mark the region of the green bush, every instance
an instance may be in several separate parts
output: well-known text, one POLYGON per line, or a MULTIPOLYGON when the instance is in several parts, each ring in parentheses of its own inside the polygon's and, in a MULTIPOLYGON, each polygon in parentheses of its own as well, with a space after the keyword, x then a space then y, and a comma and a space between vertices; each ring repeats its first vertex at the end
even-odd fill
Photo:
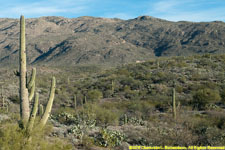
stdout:
POLYGON ((135 90, 131 90, 129 86, 126 85, 124 88, 124 92, 126 92, 124 94, 125 98, 132 99, 132 100, 139 99, 139 91, 135 90))
POLYGON ((92 90, 88 91, 87 95, 87 99, 89 102, 89 100, 93 101, 98 100, 103 97, 103 96, 102 92, 96 89, 94 90, 92 90))
POLYGON ((193 99, 192 103, 194 107, 199 109, 202 110, 200 109, 205 109, 207 105, 212 103, 217 102, 221 99, 219 92, 216 90, 212 90, 208 88, 203 88, 205 89, 200 89, 193 95, 193 99))
POLYGON ((67 142, 61 140, 53 137, 51 137, 51 141, 47 140, 46 135, 45 137, 46 131, 50 129, 48 129, 45 131, 41 131, 37 129, 32 132, 31 135, 32 136, 28 136, 26 132, 24 130, 20 129, 17 123, 4 123, 6 124, 1 124, 0 131, 0 149, 3 150, 60 150, 64 149, 65 150, 71 150, 72 148, 72 146, 68 144, 67 143, 67 142))
POLYGON ((84 109, 82 109, 81 108, 80 113, 85 115, 88 116, 89 120, 96 120, 96 124, 99 126, 101 126, 105 127, 109 125, 118 125, 120 114, 121 116, 121 112, 113 107, 112 105, 109 105, 106 107, 101 104, 91 103, 89 103, 85 105, 84 109))
POLYGON ((221 101, 224 105, 225 103, 225 89, 223 89, 221 93, 221 101))
POLYGON ((96 116, 96 120, 98 125, 103 126, 114 125, 118 124, 119 119, 119 115, 111 110, 109 110, 104 108, 100 108, 96 110, 95 109, 96 116))

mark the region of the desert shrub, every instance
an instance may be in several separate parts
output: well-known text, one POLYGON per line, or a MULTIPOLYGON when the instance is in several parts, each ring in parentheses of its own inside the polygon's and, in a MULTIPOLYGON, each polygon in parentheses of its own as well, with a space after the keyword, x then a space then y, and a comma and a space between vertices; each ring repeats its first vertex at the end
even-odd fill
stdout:
POLYGON ((118 70, 117 73, 119 75, 121 75, 130 76, 130 72, 126 69, 124 68, 122 68, 118 70))
POLYGON ((68 144, 66 143, 68 142, 52 137, 51 136, 51 141, 48 140, 45 135, 47 130, 49 130, 49 128, 44 131, 41 131, 37 129, 32 132, 31 134, 31 138, 29 137, 25 131, 19 128, 18 124, 14 123, 4 123, 6 124, 1 124, 0 129, 0 149, 3 150, 32 150, 47 150, 51 149, 56 150, 62 150, 60 149, 71 150, 72 148, 72 146, 68 144))
POLYGON ((225 134, 224 130, 221 130, 212 125, 215 123, 208 121, 210 120, 202 119, 200 120, 202 121, 194 125, 192 131, 193 129, 194 134, 198 135, 198 139, 196 144, 199 145, 216 145, 221 146, 225 144, 225 134))
POLYGON ((62 113, 68 113, 73 115, 77 113, 76 112, 77 110, 73 108, 69 107, 61 107, 57 109, 53 109, 53 113, 52 114, 57 116, 58 115, 62 113))
POLYGON ((185 76, 182 76, 178 78, 178 81, 182 83, 185 83, 187 79, 186 78, 185 76))
POLYGON ((142 127, 135 127, 135 128, 131 126, 125 130, 125 133, 127 137, 127 142, 131 145, 140 145, 153 146, 158 145, 163 146, 167 145, 174 146, 185 146, 194 145, 196 140, 196 136, 192 135, 192 134, 191 130, 186 129, 180 126, 174 124, 172 123, 171 125, 171 122, 166 125, 164 123, 163 127, 158 120, 156 124, 154 124, 154 122, 146 128, 142 127))
POLYGON ((221 129, 225 129, 225 117, 220 119, 219 119, 217 123, 217 127, 221 129))
POLYGON ((223 89, 220 94, 221 96, 221 101, 224 105, 225 103, 225 89, 223 89))
POLYGON ((221 98, 218 91, 216 90, 212 90, 208 88, 203 88, 205 89, 200 89, 193 95, 193 99, 192 103, 195 108, 201 109, 205 109, 208 104, 219 101, 221 98))
POLYGON ((167 92, 169 91, 167 86, 164 84, 155 84, 153 88, 151 88, 155 90, 157 94, 163 94, 164 96, 165 93, 169 93, 167 92))
POLYGON ((96 89, 94 90, 92 90, 88 91, 87 96, 88 102, 89 100, 92 101, 99 100, 99 99, 103 97, 103 96, 102 92, 96 89))
POLYGON ((113 96, 112 90, 108 89, 110 90, 103 91, 103 96, 104 98, 108 98, 113 96))
POLYGON ((183 68, 181 67, 187 67, 189 65, 185 62, 183 61, 179 61, 181 62, 177 63, 177 67, 183 68))
POLYGON ((163 81, 164 79, 165 81, 166 75, 164 72, 158 72, 152 75, 152 79, 154 83, 159 83, 163 81))
POLYGON ((70 125, 76 122, 77 120, 77 118, 73 115, 69 113, 63 112, 55 116, 55 119, 62 124, 70 125))
POLYGON ((105 127, 109 125, 117 125, 119 120, 120 114, 121 112, 115 109, 112 108, 111 109, 109 105, 107 108, 101 105, 94 103, 90 104, 86 104, 82 113, 83 113, 89 116, 90 119, 95 120, 96 120, 96 124, 100 126, 104 126, 105 127))
POLYGON ((217 83, 210 81, 209 81, 205 83, 204 86, 211 89, 218 89, 219 88, 217 84, 217 83))
POLYGON ((103 126, 114 125, 118 124, 119 116, 119 115, 111 110, 110 110, 103 108, 104 109, 98 108, 100 109, 95 110, 96 116, 96 120, 98 125, 103 126))
POLYGON ((40 78, 40 76, 38 77, 37 75, 36 79, 37 87, 45 89, 49 87, 50 83, 49 85, 50 81, 48 76, 43 76, 43 74, 40 78))
POLYGON ((202 75, 195 71, 193 72, 192 73, 191 80, 194 81, 198 81, 202 79, 202 75))
POLYGON ((213 111, 208 111, 206 112, 207 116, 205 118, 206 120, 210 120, 211 124, 211 126, 213 126, 223 130, 225 129, 225 114, 223 112, 213 111))
POLYGON ((162 102, 160 102, 155 105, 155 109, 161 112, 165 112, 168 111, 168 103, 162 102))
POLYGON ((132 99, 134 100, 139 98, 139 91, 133 90, 131 90, 129 86, 126 85, 124 88, 124 94, 125 98, 132 99))
POLYGON ((206 88, 204 85, 196 83, 190 83, 189 85, 188 83, 188 87, 183 91, 186 93, 195 92, 199 90, 200 89, 206 88))
POLYGON ((142 80, 149 80, 151 78, 151 74, 149 72, 145 73, 141 72, 137 72, 139 73, 135 74, 135 79, 142 80))
POLYGON ((83 139, 83 137, 87 132, 88 129, 93 129, 91 128, 95 127, 96 123, 96 120, 92 119, 92 116, 91 118, 89 114, 89 116, 87 115, 81 114, 83 115, 78 115, 74 117, 74 123, 72 127, 73 128, 68 129, 68 133, 71 134, 75 134, 73 135, 80 139, 83 139))
POLYGON ((176 92, 181 93, 183 92, 183 86, 177 85, 176 88, 176 92))
POLYGON ((139 118, 130 116, 127 116, 123 115, 122 117, 121 115, 120 121, 120 125, 127 124, 131 124, 135 126, 143 126, 147 124, 143 121, 143 118, 142 120, 139 116, 139 118))
POLYGON ((117 131, 113 131, 108 129, 102 129, 99 134, 95 137, 95 144, 103 147, 115 147, 119 145, 124 141, 125 137, 126 136, 122 133, 117 131))

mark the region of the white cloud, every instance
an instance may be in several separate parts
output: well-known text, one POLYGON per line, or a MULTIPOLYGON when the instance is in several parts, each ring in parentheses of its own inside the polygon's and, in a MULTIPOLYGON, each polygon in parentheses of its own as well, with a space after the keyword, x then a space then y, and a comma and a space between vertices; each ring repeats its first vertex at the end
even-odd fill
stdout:
POLYGON ((193 0, 158 0, 157 2, 153 4, 152 3, 148 4, 152 7, 148 10, 146 14, 154 16, 160 18, 172 21, 179 21, 183 20, 188 21, 198 21, 196 22, 202 21, 206 21, 225 20, 225 14, 224 9, 225 11, 225 6, 218 6, 217 8, 209 7, 205 8, 204 6, 209 6, 215 4, 219 4, 214 1, 198 0, 199 1, 193 0))
POLYGON ((22 14, 28 17, 35 17, 45 15, 53 15, 61 13, 65 13, 78 14, 84 12, 88 10, 88 7, 87 2, 90 0, 78 0, 74 1, 70 0, 65 0, 61 1, 57 0, 50 0, 48 1, 42 1, 30 3, 26 3, 22 4, 18 3, 11 4, 10 7, 1 7, 0 5, 0 17, 17 17, 22 14))
POLYGON ((169 0, 161 0, 163 1, 159 1, 153 5, 153 10, 159 12, 166 12, 172 9, 175 9, 173 8, 177 6, 183 1, 169 0))
POLYGON ((173 21, 193 21, 198 22, 205 21, 203 22, 212 21, 224 21, 225 19, 225 14, 218 14, 217 10, 207 10, 209 11, 193 12, 182 12, 172 15, 163 15, 159 16, 160 18, 173 21))

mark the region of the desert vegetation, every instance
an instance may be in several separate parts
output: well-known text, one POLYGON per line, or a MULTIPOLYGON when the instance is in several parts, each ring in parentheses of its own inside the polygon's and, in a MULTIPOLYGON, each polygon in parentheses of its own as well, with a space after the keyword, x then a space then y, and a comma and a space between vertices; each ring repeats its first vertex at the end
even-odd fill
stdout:
MULTIPOLYGON (((57 79, 57 84, 53 106, 53 111, 49 121, 52 130, 43 136, 48 137, 57 137, 67 141, 72 145, 74 149, 99 149, 103 148, 120 149, 126 149, 130 145, 177 145, 181 146, 198 145, 224 145, 225 132, 225 115, 224 111, 225 105, 224 94, 225 90, 224 81, 225 56, 223 55, 212 55, 206 54, 187 57, 177 57, 153 59, 142 63, 135 63, 109 69, 100 69, 93 74, 90 73, 93 68, 88 68, 85 70, 79 70, 79 67, 71 68, 59 68, 38 67, 40 74, 37 74, 37 89, 44 97, 49 94, 45 87, 49 87, 48 77, 53 73, 57 79)), ((10 91, 12 87, 18 87, 18 82, 14 76, 9 80, 5 77, 10 77, 14 73, 2 70, 1 81, 4 81, 3 91, 9 92, 3 92, 9 105, 8 119, 0 122, 3 127, 10 122, 12 127, 15 123, 11 115, 18 115, 18 95, 10 91)), ((6 134, 3 129, 1 134, 6 134)), ((20 132, 18 131, 9 131, 12 132, 20 132)), ((6 113, 2 110, 2 114, 6 113)))

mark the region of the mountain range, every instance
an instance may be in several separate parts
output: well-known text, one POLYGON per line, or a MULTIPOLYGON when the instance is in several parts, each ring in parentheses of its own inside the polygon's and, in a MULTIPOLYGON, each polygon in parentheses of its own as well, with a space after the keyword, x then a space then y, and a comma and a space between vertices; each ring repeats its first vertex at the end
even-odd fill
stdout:
MULTIPOLYGON (((149 16, 142 16, 128 20, 123 20, 116 18, 111 19, 107 18, 98 18, 85 16, 76 18, 52 17, 43 17, 26 19, 26 40, 27 60, 29 64, 40 65, 58 65, 62 66, 84 64, 114 65, 142 61, 144 61, 154 57, 167 56, 185 56, 206 53, 225 53, 225 23, 221 21, 207 22, 187 22, 185 21, 173 22, 156 18, 149 16)), ((18 63, 19 35, 19 19, 0 18, 0 65, 9 65, 18 63)))

